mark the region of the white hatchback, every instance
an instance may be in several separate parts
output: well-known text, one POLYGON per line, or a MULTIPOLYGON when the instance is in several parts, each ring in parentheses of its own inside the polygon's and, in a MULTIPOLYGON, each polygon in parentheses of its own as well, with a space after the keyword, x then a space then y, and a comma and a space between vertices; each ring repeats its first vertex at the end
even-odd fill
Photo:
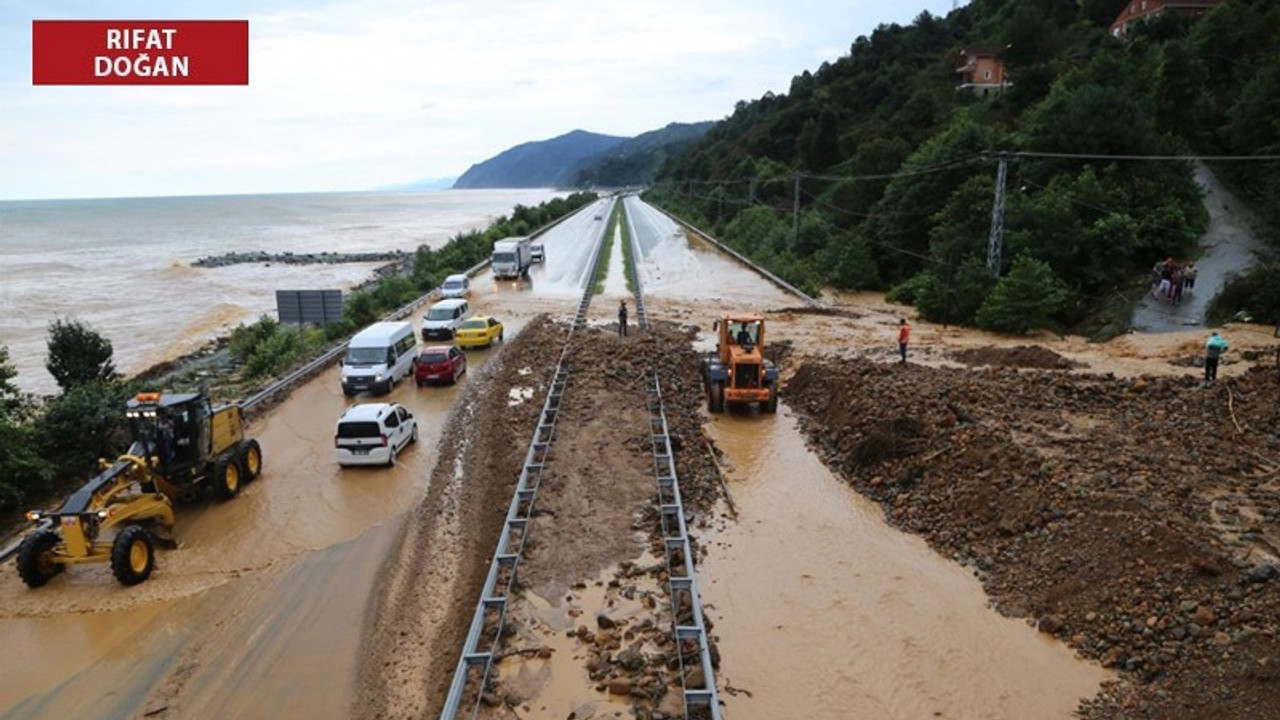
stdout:
POLYGON ((340 466, 385 464, 395 465, 398 453, 418 438, 418 427, 414 416, 399 404, 394 403, 369 403, 353 405, 346 410, 336 423, 334 441, 336 459, 340 466))

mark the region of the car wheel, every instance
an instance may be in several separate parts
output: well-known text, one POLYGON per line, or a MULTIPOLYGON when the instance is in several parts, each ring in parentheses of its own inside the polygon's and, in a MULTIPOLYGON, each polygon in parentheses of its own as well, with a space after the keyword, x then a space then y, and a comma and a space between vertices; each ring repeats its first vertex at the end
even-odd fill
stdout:
POLYGON ((392 467, 396 466, 397 462, 397 449, 393 446, 389 450, 389 454, 387 464, 388 467, 392 467))
POLYGON ((419 429, 415 422, 409 442, 412 443, 416 443, 419 438, 419 429))
POLYGON ((241 444, 240 453, 241 468, 245 482, 250 482, 259 477, 262 467, 262 455, 260 445, 256 439, 249 439, 241 444))

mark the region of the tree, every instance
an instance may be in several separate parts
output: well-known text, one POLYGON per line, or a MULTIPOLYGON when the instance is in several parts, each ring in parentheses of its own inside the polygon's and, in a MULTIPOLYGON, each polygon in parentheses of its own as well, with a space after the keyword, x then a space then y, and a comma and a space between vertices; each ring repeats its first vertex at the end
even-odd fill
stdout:
POLYGON ((114 380, 118 377, 112 360, 113 348, 110 341, 83 322, 75 318, 59 319, 50 322, 46 367, 64 393, 78 386, 89 382, 114 380))
POLYGON ((17 369, 10 363, 8 346, 0 345, 0 419, 12 418, 22 403, 22 393, 13 382, 17 375, 17 369))
POLYGON ((129 440, 124 414, 126 402, 134 390, 126 383, 102 380, 92 380, 74 386, 49 402, 37 425, 43 453, 57 464, 58 476, 75 478, 94 471, 97 458, 114 458, 127 448, 129 440))
POLYGON ((1009 273, 999 281, 983 303, 976 316, 978 326, 987 330, 1024 334, 1035 328, 1055 327, 1054 319, 1065 307, 1068 297, 1068 290, 1046 262, 1021 254, 1015 260, 1009 273))

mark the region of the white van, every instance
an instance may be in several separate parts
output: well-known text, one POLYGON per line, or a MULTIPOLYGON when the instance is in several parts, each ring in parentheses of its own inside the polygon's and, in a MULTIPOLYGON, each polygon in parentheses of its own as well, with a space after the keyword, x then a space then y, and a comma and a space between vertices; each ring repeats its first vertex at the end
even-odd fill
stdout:
POLYGON ((441 296, 444 298, 461 298, 467 296, 470 290, 469 281, 469 277, 464 274, 456 274, 447 276, 441 287, 441 296))
POLYGON ((418 427, 414 415, 397 403, 367 403, 354 405, 346 410, 336 423, 334 438, 335 455, 339 466, 379 464, 395 465, 399 452, 418 439, 418 427))
POLYGON ((404 321, 377 322, 357 334, 349 341, 341 372, 341 385, 345 395, 352 396, 361 391, 389 393, 397 381, 409 375, 413 370, 413 361, 417 353, 417 344, 412 323, 404 321))
POLYGON ((425 340, 450 340, 454 338, 457 328, 471 313, 467 300, 460 298, 452 298, 439 301, 432 305, 423 317, 422 335, 425 340))

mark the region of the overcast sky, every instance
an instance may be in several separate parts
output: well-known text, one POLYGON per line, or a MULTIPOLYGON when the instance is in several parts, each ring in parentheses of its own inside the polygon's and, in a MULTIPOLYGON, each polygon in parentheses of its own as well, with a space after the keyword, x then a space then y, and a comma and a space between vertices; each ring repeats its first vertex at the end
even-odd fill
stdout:
POLYGON ((651 0, 623 3, 552 0, 279 0, 210 2, 6 0, 0 6, 0 199, 56 198, 358 190, 462 174, 469 166, 523 142, 551 138, 576 129, 629 137, 667 124, 725 118, 736 102, 787 91, 791 77, 846 54, 853 40, 885 22, 909 23, 923 10, 945 16, 954 0, 651 0), (233 87, 36 87, 31 85, 31 21, 35 19, 248 19, 250 32, 250 85, 233 87))

